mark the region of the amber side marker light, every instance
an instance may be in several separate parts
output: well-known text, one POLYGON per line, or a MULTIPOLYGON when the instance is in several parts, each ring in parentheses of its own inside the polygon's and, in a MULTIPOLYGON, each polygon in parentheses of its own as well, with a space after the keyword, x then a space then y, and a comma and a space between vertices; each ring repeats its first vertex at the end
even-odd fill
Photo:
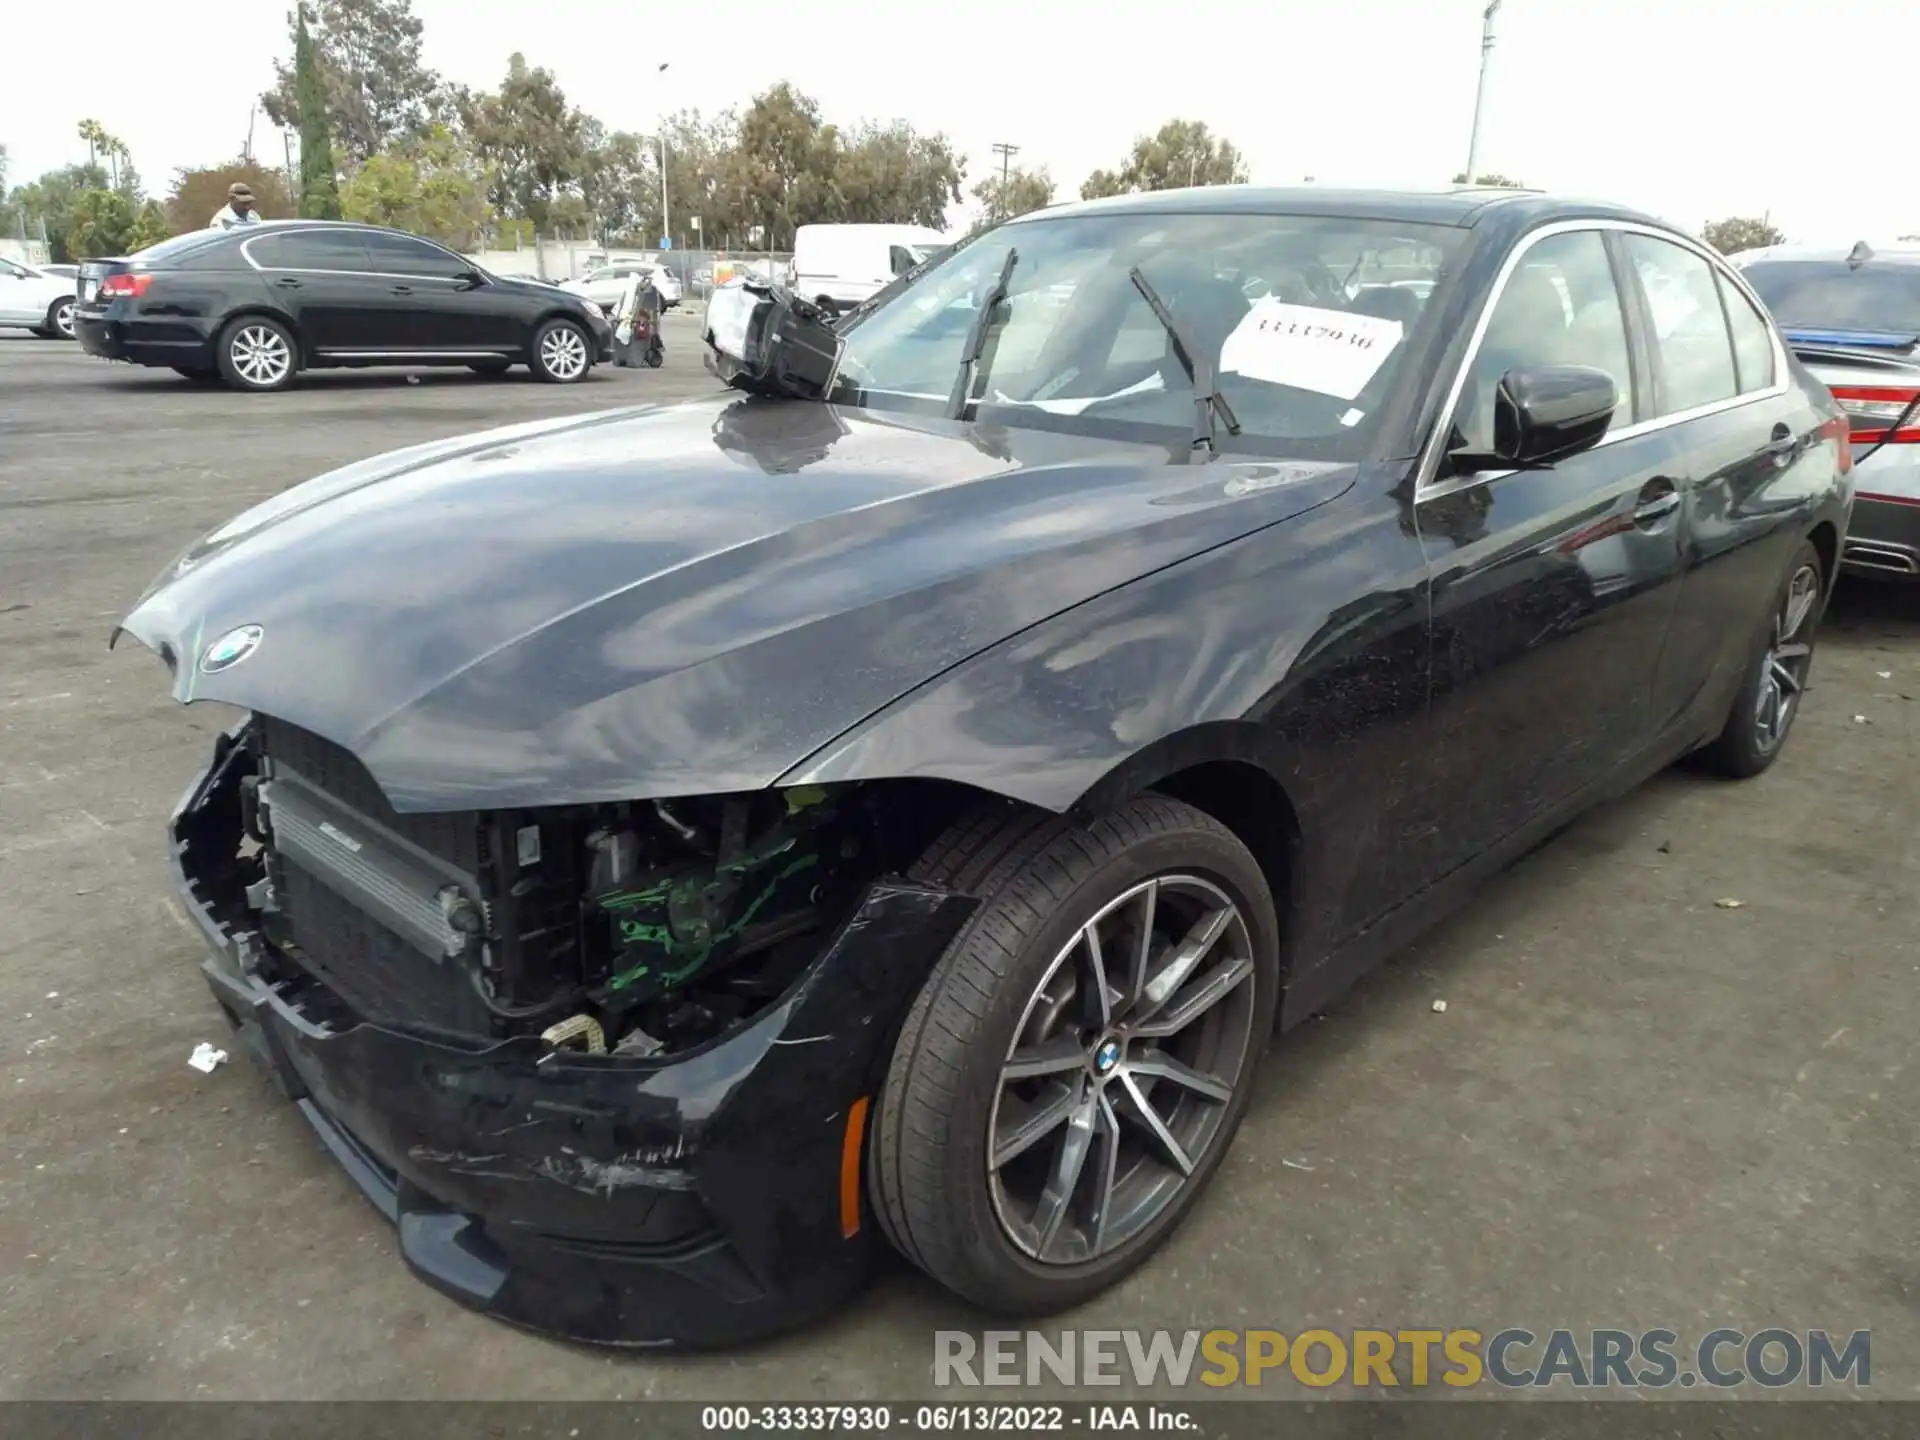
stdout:
POLYGON ((866 1120, 869 1107, 869 1097, 862 1096, 855 1100, 849 1110, 843 1141, 840 1177, 840 1213, 843 1236, 850 1239, 859 1232, 861 1224, 860 1162, 866 1120))

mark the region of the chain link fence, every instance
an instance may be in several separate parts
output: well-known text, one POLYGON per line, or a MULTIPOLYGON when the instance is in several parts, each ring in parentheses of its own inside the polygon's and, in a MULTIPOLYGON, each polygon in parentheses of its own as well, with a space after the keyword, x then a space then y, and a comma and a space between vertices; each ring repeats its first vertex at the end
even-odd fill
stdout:
POLYGON ((714 286, 743 271, 764 278, 784 278, 791 256, 790 252, 755 249, 671 249, 667 251, 603 244, 592 240, 535 234, 531 239, 515 237, 510 245, 497 239, 491 247, 470 252, 470 258, 495 274, 528 276, 555 282, 581 278, 599 266, 622 261, 639 261, 662 265, 679 280, 686 301, 702 302, 714 286))

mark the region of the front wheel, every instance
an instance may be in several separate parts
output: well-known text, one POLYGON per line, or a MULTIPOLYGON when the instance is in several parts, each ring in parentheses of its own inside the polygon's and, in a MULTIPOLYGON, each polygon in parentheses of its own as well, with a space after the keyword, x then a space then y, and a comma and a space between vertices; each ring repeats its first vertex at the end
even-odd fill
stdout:
POLYGON ((1227 829, 1190 805, 1151 794, 1082 827, 1050 817, 992 815, 958 825, 916 866, 916 878, 981 896, 981 905, 938 962, 903 1024, 874 1115, 868 1192, 885 1232, 909 1259, 964 1298, 1004 1314, 1043 1314, 1082 1302, 1134 1270, 1171 1234, 1215 1174, 1243 1114, 1279 996, 1275 907, 1258 863, 1227 829))
POLYGON ((236 389, 260 392, 282 389, 290 383, 297 367, 297 350, 291 333, 278 322, 262 316, 244 316, 228 324, 216 344, 216 356, 220 374, 228 385, 236 389))
POLYGON ((585 332, 572 322, 564 319, 553 319, 542 325, 533 340, 530 368, 537 379, 549 383, 564 384, 575 383, 585 378, 592 365, 592 350, 585 332))
POLYGON ((1754 653, 1723 731, 1700 756, 1706 767, 1731 778, 1750 778, 1768 769, 1777 759, 1806 690, 1825 591, 1823 568, 1819 550, 1809 541, 1801 541, 1765 626, 1755 643, 1754 653))

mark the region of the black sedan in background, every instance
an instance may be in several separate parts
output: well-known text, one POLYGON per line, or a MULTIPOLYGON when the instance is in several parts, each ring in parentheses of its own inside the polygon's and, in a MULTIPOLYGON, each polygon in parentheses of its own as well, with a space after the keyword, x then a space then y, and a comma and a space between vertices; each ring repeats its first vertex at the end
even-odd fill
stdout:
POLYGON ((330 367, 462 365, 489 376, 523 363, 542 381, 573 384, 611 356, 611 328, 597 307, 549 286, 491 276, 462 256, 424 239, 393 230, 337 222, 281 221, 180 235, 128 258, 91 261, 83 265, 75 317, 76 336, 89 354, 177 371, 188 377, 255 391, 283 389, 301 370, 330 367))
MULTIPOLYGON (((1132 196, 1041 211, 975 236, 850 323, 823 399, 734 396, 445 440, 353 465, 276 496, 189 549, 122 622, 171 669, 175 696, 245 708, 172 819, 172 862, 218 1003, 437 1287, 513 1322, 596 1342, 718 1344, 797 1323, 856 1286, 880 1238, 981 1306, 1028 1315, 1085 1301, 1144 1261, 1198 1201, 1233 1139, 1266 1046, 1575 815, 1687 754, 1736 778, 1766 770, 1794 724, 1852 503, 1847 416, 1793 358, 1747 286, 1711 249, 1638 213, 1520 193, 1391 194, 1236 187, 1132 196)), ((736 310, 712 322, 750 353, 772 324, 736 310)))

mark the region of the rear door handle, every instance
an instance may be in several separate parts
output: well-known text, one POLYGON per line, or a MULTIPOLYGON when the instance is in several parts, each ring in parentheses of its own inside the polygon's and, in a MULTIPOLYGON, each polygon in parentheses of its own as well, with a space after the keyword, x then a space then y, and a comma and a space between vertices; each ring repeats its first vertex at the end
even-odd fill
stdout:
POLYGON ((1677 488, 1671 480, 1662 477, 1649 482, 1641 491, 1633 516, 1636 526, 1650 527, 1679 509, 1681 499, 1677 488))
POLYGON ((1798 450, 1798 441, 1789 426, 1782 422, 1774 426, 1768 443, 1764 448, 1763 453, 1782 462, 1793 455, 1798 450))
POLYGON ((407 295, 413 293, 411 287, 406 285, 397 285, 390 288, 390 293, 396 295, 407 295))

